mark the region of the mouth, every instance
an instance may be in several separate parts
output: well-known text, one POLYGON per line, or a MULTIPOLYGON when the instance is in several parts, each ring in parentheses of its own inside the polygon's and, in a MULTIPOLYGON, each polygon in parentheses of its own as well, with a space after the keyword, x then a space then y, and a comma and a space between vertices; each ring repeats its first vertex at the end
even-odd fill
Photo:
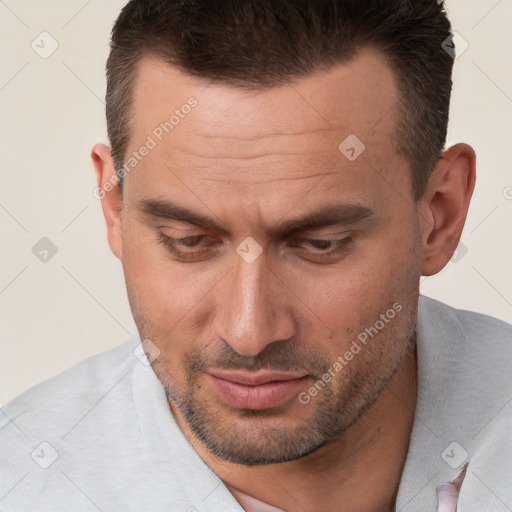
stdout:
POLYGON ((214 391, 221 400, 232 407, 239 409, 263 410, 278 406, 296 396, 308 378, 307 374, 294 372, 261 371, 253 372, 242 370, 213 370, 205 373, 214 391))

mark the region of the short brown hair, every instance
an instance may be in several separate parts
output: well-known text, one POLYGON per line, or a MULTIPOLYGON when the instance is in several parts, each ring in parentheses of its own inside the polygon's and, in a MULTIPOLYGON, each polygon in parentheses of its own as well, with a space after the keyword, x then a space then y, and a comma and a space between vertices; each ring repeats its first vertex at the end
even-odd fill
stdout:
MULTIPOLYGON (((360 48, 371 45, 380 48, 386 56, 396 78, 401 97, 399 122, 397 127, 398 151, 403 154, 411 167, 414 199, 422 198, 430 174, 443 151, 446 137, 452 81, 453 59, 441 45, 450 35, 450 25, 443 3, 436 0, 131 0, 122 10, 112 30, 111 48, 107 63, 106 117, 112 155, 118 173, 122 167, 130 138, 130 111, 133 82, 137 64, 143 57, 154 56, 190 75, 246 89, 264 89, 289 83, 293 80, 350 60, 360 48)), ((120 174, 119 185, 124 184, 120 174)))

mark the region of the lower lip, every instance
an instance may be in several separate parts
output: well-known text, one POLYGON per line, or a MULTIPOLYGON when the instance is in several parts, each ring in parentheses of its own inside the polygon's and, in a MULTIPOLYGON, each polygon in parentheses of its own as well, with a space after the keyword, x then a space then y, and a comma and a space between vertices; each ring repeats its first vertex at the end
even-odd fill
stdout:
POLYGON ((282 381, 275 381, 253 386, 241 384, 229 381, 207 374, 215 392, 219 395, 222 400, 234 408, 245 409, 261 410, 275 407, 292 398, 299 393, 307 378, 306 376, 301 378, 282 381))

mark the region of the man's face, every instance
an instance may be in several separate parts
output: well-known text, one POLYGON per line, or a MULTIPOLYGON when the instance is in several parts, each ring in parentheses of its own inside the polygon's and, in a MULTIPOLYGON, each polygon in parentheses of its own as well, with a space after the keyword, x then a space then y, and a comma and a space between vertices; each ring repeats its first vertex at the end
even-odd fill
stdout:
POLYGON ((392 73, 379 53, 365 49, 355 60, 285 86, 261 91, 249 91, 206 83, 149 58, 141 61, 134 89, 132 137, 126 160, 144 145, 149 148, 125 178, 122 218, 122 259, 132 311, 142 339, 149 338, 161 352, 152 367, 168 394, 196 435, 219 457, 242 464, 262 464, 296 459, 339 437, 372 404, 392 376, 412 336, 415 324, 421 257, 421 236, 417 210, 413 202, 408 164, 397 154, 395 130, 398 113, 398 94, 392 73), (209 220, 207 224, 170 218, 180 209, 209 220), (165 124, 175 114, 171 128, 165 124))

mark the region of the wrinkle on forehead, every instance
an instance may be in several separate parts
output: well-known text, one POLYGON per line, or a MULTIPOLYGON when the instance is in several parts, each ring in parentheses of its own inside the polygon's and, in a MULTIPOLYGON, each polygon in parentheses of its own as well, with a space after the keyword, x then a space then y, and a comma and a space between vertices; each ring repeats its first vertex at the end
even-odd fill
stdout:
POLYGON ((267 176, 282 180, 305 179, 310 176, 315 177, 330 173, 339 172, 344 163, 338 148, 339 144, 346 132, 335 129, 307 130, 296 134, 285 134, 281 135, 267 134, 256 141, 245 137, 232 142, 230 137, 209 136, 207 143, 200 144, 201 139, 192 134, 181 144, 174 147, 162 148, 162 157, 159 161, 172 162, 169 166, 189 170, 188 175, 192 174, 204 180, 229 181, 238 181, 239 176, 252 183, 261 183, 267 176))
POLYGON ((230 87, 225 84, 210 84, 205 87, 204 81, 190 77, 169 65, 147 57, 139 63, 133 98, 133 118, 135 122, 135 130, 140 135, 148 133, 191 96, 197 99, 198 104, 173 132, 172 137, 178 143, 192 134, 206 138, 254 141, 282 135, 318 134, 325 133, 342 121, 345 132, 363 133, 376 125, 394 121, 386 115, 397 101, 397 90, 393 74, 381 53, 367 49, 351 62, 334 66, 328 70, 304 77, 292 85, 285 85, 259 91, 249 92, 230 87))
MULTIPOLYGON (((281 181, 294 181, 292 182, 314 178, 322 177, 335 174, 335 172, 330 172, 328 173, 321 173, 309 174, 305 176, 291 176, 275 178, 272 178, 268 180, 258 181, 251 181, 250 184, 263 184, 281 181)), ((198 178, 198 181, 202 181, 220 183, 240 183, 240 180, 226 179, 202 178, 198 178)), ((244 183, 248 183, 245 180, 244 183)))
MULTIPOLYGON (((339 175, 342 168, 341 156, 335 146, 334 155, 332 150, 328 152, 295 154, 291 153, 273 153, 266 152, 234 157, 214 156, 207 157, 181 149, 172 153, 172 159, 164 157, 162 161, 172 161, 172 164, 164 164, 170 174, 177 173, 183 179, 191 183, 215 183, 252 185, 283 182, 291 183, 296 182, 306 183, 308 179, 317 180, 327 176, 339 175)), ((346 170, 347 175, 354 173, 346 170)))
POLYGON ((327 128, 317 128, 309 130, 297 131, 292 131, 288 132, 280 131, 282 132, 276 131, 271 133, 265 134, 252 135, 248 137, 243 137, 230 135, 214 134, 204 133, 198 132, 197 131, 195 135, 209 139, 222 139, 226 138, 228 139, 249 141, 268 138, 272 138, 278 136, 290 136, 311 135, 325 133, 329 133, 333 132, 333 127, 327 128))
POLYGON ((320 180, 326 191, 334 185, 351 188, 375 185, 374 167, 379 174, 386 175, 403 167, 403 162, 394 149, 397 108, 397 90, 391 70, 379 52, 365 51, 351 62, 300 80, 293 84, 266 90, 249 92, 217 84, 205 85, 203 81, 187 76, 171 66, 145 58, 139 65, 133 105, 134 135, 132 143, 135 148, 143 144, 154 128, 191 97, 197 99, 197 105, 152 149, 129 179, 157 183, 171 187, 173 182, 184 181, 190 189, 202 185, 215 196, 223 184, 232 190, 247 185, 246 194, 259 192, 253 185, 268 189, 268 183, 282 184, 288 196, 313 186, 320 180), (339 144, 352 133, 366 145, 365 153, 356 161, 348 161, 338 150, 339 144))

